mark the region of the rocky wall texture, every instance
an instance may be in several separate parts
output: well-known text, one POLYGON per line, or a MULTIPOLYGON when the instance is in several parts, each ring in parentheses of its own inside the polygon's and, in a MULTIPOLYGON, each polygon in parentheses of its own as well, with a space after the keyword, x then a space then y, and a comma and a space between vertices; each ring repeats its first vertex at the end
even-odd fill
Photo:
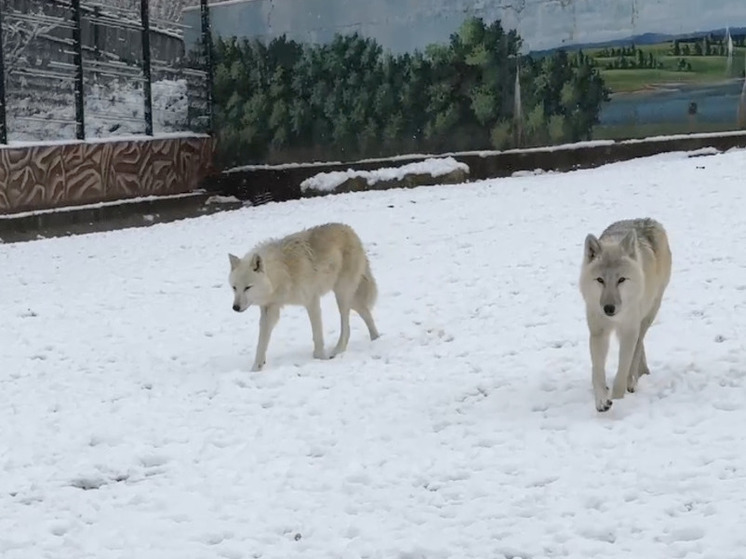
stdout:
POLYGON ((198 187, 203 178, 213 170, 214 139, 207 136, 194 135, 164 138, 134 138, 91 143, 67 143, 61 144, 0 147, 0 214, 72 206, 147 196, 158 196, 190 192, 198 187))

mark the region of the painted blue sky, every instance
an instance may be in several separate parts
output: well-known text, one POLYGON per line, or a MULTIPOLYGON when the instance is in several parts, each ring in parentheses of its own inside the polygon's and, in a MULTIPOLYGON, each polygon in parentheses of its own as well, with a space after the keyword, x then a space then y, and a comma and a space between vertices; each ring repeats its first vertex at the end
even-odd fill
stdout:
MULTIPOLYGON (((746 0, 709 0, 704 8, 702 0, 277 0, 231 0, 226 2, 214 2, 211 12, 214 34, 226 37, 261 37, 266 39, 285 34, 291 38, 304 41, 327 42, 338 32, 358 32, 376 38, 384 47, 396 52, 412 51, 432 43, 446 41, 468 15, 482 16, 489 21, 500 18, 506 28, 517 28, 524 39, 524 51, 545 49, 565 45, 619 39, 648 32, 678 34, 724 27, 746 27, 746 0)), ((199 10, 186 9, 185 23, 198 26, 199 10)), ((197 37, 188 30, 185 37, 188 43, 197 37)))
MULTIPOLYGON (((623 38, 648 32, 678 34, 729 26, 746 26, 746 0, 709 0, 703 10, 703 0, 519 0, 513 3, 526 6, 521 10, 502 8, 507 17, 502 18, 506 24, 510 23, 519 29, 529 51, 555 47, 565 44, 597 42, 623 38)), ((512 3, 504 1, 498 2, 483 2, 482 14, 495 17, 500 9, 496 4, 508 5, 512 3)))

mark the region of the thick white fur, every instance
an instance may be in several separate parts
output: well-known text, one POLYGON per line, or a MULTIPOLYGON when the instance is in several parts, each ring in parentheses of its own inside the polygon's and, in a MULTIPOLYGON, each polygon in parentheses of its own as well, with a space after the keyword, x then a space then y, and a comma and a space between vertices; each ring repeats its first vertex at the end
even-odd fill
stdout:
POLYGON ((286 305, 304 306, 307 310, 311 324, 315 358, 325 359, 320 298, 331 290, 335 293, 341 320, 340 338, 329 358, 346 351, 350 334, 349 319, 350 310, 354 310, 363 318, 372 340, 380 337, 370 310, 377 299, 377 286, 366 254, 358 236, 349 225, 338 223, 327 223, 292 234, 280 239, 264 241, 241 258, 231 254, 229 282, 234 292, 233 310, 242 312, 252 305, 260 306, 260 330, 253 370, 260 371, 266 362, 266 353, 272 331, 279 319, 280 309, 286 305))
POLYGON ((586 237, 580 279, 580 290, 585 301, 592 369, 592 380, 596 409, 602 412, 610 409, 613 399, 622 399, 626 391, 635 392, 640 375, 649 374, 643 339, 656 316, 671 275, 672 257, 666 232, 661 224, 650 218, 619 221, 612 224, 597 238, 591 234, 586 237), (618 367, 610 395, 606 384, 605 365, 612 331, 618 336, 620 348, 618 367))

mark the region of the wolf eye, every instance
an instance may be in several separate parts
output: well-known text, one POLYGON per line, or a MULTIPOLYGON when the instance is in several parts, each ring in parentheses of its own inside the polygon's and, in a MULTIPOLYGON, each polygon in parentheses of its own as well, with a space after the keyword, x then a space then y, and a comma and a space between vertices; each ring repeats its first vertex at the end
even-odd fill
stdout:
POLYGON ((618 279, 618 284, 620 284, 624 283, 627 279, 628 278, 622 277, 618 279))
POLYGON ((596 279, 596 280, 599 284, 604 285, 604 281, 603 278, 599 277, 597 278, 596 279))
POLYGON ((252 286, 246 286, 244 290, 244 292, 248 291, 251 287, 252 286))

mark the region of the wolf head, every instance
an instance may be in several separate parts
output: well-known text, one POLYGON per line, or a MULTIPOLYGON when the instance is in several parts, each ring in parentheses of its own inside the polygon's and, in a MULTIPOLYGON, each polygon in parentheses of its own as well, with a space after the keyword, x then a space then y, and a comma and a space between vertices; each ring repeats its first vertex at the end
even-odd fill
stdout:
POLYGON ((638 243, 635 230, 630 230, 623 238, 616 240, 600 240, 591 234, 586 236, 584 250, 584 258, 581 276, 581 290, 590 311, 595 304, 597 311, 610 318, 622 316, 644 293, 644 276, 639 259, 638 243))
POLYGON ((241 258, 229 253, 230 268, 229 283, 234 293, 233 310, 237 312, 242 312, 252 305, 260 304, 271 292, 271 284, 265 270, 265 261, 259 254, 254 253, 241 258))

